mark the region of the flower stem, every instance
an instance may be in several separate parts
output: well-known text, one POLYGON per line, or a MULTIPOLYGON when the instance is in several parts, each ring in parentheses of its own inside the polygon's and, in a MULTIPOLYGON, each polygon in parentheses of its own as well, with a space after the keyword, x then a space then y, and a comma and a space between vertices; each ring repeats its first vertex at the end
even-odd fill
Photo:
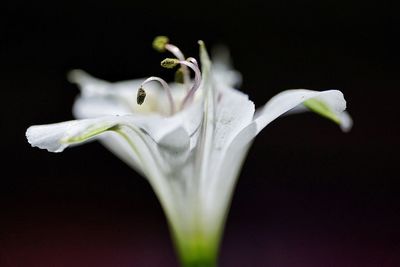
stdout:
POLYGON ((182 267, 217 267, 217 247, 214 240, 208 240, 201 237, 197 238, 193 238, 193 237, 188 237, 184 240, 181 239, 177 245, 177 249, 178 255, 180 259, 182 267))

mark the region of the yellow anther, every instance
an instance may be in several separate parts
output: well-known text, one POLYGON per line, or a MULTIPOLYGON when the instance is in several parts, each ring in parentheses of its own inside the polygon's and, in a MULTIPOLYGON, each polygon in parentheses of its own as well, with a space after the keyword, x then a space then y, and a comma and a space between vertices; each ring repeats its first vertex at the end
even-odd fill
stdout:
POLYGON ((165 36, 157 36, 153 41, 152 45, 154 49, 160 52, 165 52, 166 50, 166 46, 169 42, 169 38, 165 36))

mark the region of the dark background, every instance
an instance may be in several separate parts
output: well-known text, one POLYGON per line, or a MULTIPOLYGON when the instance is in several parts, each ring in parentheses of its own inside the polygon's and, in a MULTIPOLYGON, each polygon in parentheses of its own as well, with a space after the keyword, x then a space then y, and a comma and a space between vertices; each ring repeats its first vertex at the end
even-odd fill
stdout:
POLYGON ((197 39, 203 39, 209 47, 222 42, 230 47, 236 68, 242 72, 244 79, 242 89, 260 106, 276 93, 289 88, 308 88, 318 90, 336 88, 343 91, 355 123, 351 133, 343 134, 336 125, 313 114, 303 114, 280 119, 273 123, 258 136, 244 166, 233 201, 221 251, 220 266, 255 266, 288 267, 311 266, 400 266, 400 186, 398 170, 399 133, 398 100, 400 93, 398 39, 400 22, 397 8, 388 1, 241 1, 185 1, 144 2, 120 1, 87 2, 57 1, 46 3, 16 1, 7 3, 0 10, 1 169, 0 188, 0 267, 80 267, 177 266, 163 213, 151 189, 146 181, 97 143, 92 143, 56 154, 33 148, 26 142, 24 134, 28 126, 72 119, 71 107, 78 90, 66 81, 66 71, 78 67, 104 79, 114 81, 154 75, 169 77, 158 65, 163 56, 152 50, 151 41, 155 35, 168 35, 186 54, 197 56, 197 39))

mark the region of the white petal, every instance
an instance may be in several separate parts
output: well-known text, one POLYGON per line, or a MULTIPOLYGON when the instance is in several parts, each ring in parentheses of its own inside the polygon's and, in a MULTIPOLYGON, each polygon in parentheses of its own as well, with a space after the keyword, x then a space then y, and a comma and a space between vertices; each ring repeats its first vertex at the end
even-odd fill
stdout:
POLYGON ((108 131, 98 136, 99 141, 110 151, 114 154, 129 166, 135 170, 140 174, 144 176, 141 165, 141 161, 139 157, 135 151, 133 151, 131 147, 127 145, 127 141, 118 134, 114 132, 108 131))
POLYGON ((94 119, 76 120, 45 125, 38 125, 29 127, 26 134, 28 140, 31 145, 42 149, 46 149, 51 152, 60 152, 70 145, 74 144, 78 144, 89 140, 106 131, 110 130, 122 122, 120 117, 113 116, 94 119))
POLYGON ((131 114, 132 112, 128 105, 119 99, 112 97, 78 97, 75 102, 73 106, 73 113, 76 118, 80 119, 93 118, 111 115, 124 115, 131 114))
MULTIPOLYGON (((236 137, 232 141, 221 156, 221 160, 217 170, 214 174, 210 174, 215 178, 210 186, 205 198, 207 212, 211 215, 210 221, 214 218, 225 218, 229 207, 234 190, 241 168, 256 132, 256 125, 253 123, 240 131, 236 137)), ((217 225, 214 227, 223 227, 217 225)), ((217 223, 224 223, 221 221, 217 223)))
MULTIPOLYGON (((224 145, 224 149, 220 153, 214 151, 215 155, 218 155, 219 159, 213 158, 212 162, 218 164, 218 168, 211 171, 210 176, 216 177, 210 183, 208 190, 208 206, 211 212, 222 212, 227 209, 242 164, 253 139, 261 129, 274 119, 288 111, 310 98, 315 97, 326 101, 330 108, 336 112, 341 112, 345 107, 345 102, 340 91, 332 91, 320 92, 305 90, 290 90, 277 95, 271 99, 259 113, 256 119, 252 122, 252 117, 245 116, 242 121, 231 135, 228 142, 224 145)), ((240 107, 245 103, 238 105, 232 105, 231 109, 239 109, 237 116, 243 112, 240 107)), ((215 216, 223 216, 223 214, 217 215, 215 216)))
POLYGON ((73 107, 74 115, 78 118, 88 118, 109 115, 120 115, 132 113, 163 113, 168 114, 169 110, 169 103, 167 103, 167 98, 165 94, 157 83, 153 83, 146 85, 146 99, 143 105, 136 104, 136 97, 137 91, 144 79, 139 79, 123 81, 113 83, 96 78, 81 70, 73 70, 68 75, 71 82, 77 83, 81 90, 81 94, 77 99, 73 107))
POLYGON ((67 75, 69 82, 77 84, 81 92, 82 96, 87 97, 93 97, 104 96, 108 95, 111 91, 110 87, 112 86, 110 82, 96 78, 84 71, 79 69, 71 70, 67 75))
MULTIPOLYGON (((113 83, 96 78, 81 70, 70 71, 69 78, 71 82, 77 83, 81 90, 81 94, 75 101, 73 109, 74 116, 80 119, 111 115, 123 115, 133 113, 137 113, 149 115, 156 114, 170 115, 170 103, 167 95, 164 89, 156 82, 145 84, 146 96, 145 102, 141 105, 137 104, 136 99, 137 95, 137 91, 141 84, 146 79, 139 79, 115 82, 113 83)), ((172 97, 175 103, 180 103, 186 94, 186 90, 183 85, 174 83, 170 84, 172 97)))
POLYGON ((353 121, 351 117, 348 112, 344 111, 346 112, 342 112, 339 116, 340 116, 340 122, 341 120, 340 126, 342 130, 342 131, 346 132, 350 131, 353 125, 353 121))
POLYGON ((219 88, 219 97, 216 111, 215 126, 213 140, 213 158, 214 156, 213 163, 218 160, 221 153, 225 152, 225 151, 236 136, 246 127, 252 123, 255 110, 254 103, 248 99, 248 96, 235 89, 227 88, 219 88))
POLYGON ((101 138, 101 141, 108 147, 112 147, 112 151, 133 167, 139 170, 138 165, 143 166, 142 161, 139 165, 138 160, 143 152, 132 148, 138 141, 144 144, 142 150, 150 150, 153 155, 153 161, 157 161, 158 167, 161 172, 169 172, 174 168, 183 164, 189 155, 190 141, 190 137, 183 122, 183 115, 165 118, 153 116, 149 117, 139 117, 131 115, 124 116, 109 116, 92 119, 77 120, 47 125, 33 126, 27 130, 27 137, 29 142, 34 146, 54 152, 60 152, 70 145, 83 143, 95 138, 101 138), (122 140, 121 136, 125 138, 130 140, 122 140), (128 157, 133 155, 132 160, 128 157), (108 131, 112 133, 103 134, 108 131), (119 132, 119 136, 114 134, 119 132))
POLYGON ((69 121, 67 122, 53 124, 36 126, 32 126, 27 129, 26 136, 30 144, 37 147, 42 149, 46 149, 50 152, 62 152, 69 145, 66 143, 59 142, 64 138, 66 130, 67 129, 74 126, 76 123, 76 121, 69 121))
POLYGON ((218 46, 213 49, 212 53, 213 73, 214 78, 217 83, 221 83, 226 86, 233 87, 241 86, 242 78, 241 74, 232 67, 232 62, 228 48, 224 46, 218 46))
POLYGON ((329 90, 321 92, 303 89, 298 89, 296 90, 288 90, 278 94, 265 104, 265 106, 258 110, 255 118, 255 122, 257 125, 257 133, 259 132, 266 126, 271 122, 280 116, 293 109, 305 101, 309 99, 315 98, 322 101, 327 104, 331 111, 340 116, 344 116, 342 114, 346 107, 346 102, 341 92, 337 90, 329 90))
POLYGON ((209 159, 208 173, 204 182, 203 197, 205 200, 205 207, 209 213, 222 218, 229 202, 240 168, 241 164, 245 157, 251 139, 254 137, 254 133, 247 137, 252 129, 248 127, 252 122, 255 109, 253 102, 248 99, 248 96, 234 89, 226 88, 220 88, 220 95, 216 109, 215 124, 212 143, 212 150, 209 159), (233 146, 231 142, 235 142, 233 146))
MULTIPOLYGON (((54 152, 60 152, 71 144, 78 144, 93 139, 103 137, 107 146, 112 146, 112 151, 123 159, 147 178, 159 197, 165 210, 170 217, 177 217, 177 208, 174 202, 174 193, 171 185, 172 181, 168 179, 168 174, 179 168, 175 166, 187 161, 189 146, 189 137, 186 132, 181 126, 167 131, 163 130, 162 134, 151 132, 152 127, 147 128, 151 131, 147 131, 142 127, 137 127, 140 123, 127 116, 109 116, 101 118, 72 121, 48 125, 33 126, 28 129, 26 134, 29 142, 34 146, 54 152), (133 158, 129 158, 132 154, 133 158)), ((161 121, 158 121, 158 126, 162 129, 168 128, 168 125, 163 125, 161 121)))
POLYGON ((200 42, 200 57, 202 68, 202 82, 200 87, 201 88, 197 89, 202 91, 204 111, 203 120, 200 131, 199 136, 199 142, 197 152, 197 157, 199 160, 199 172, 198 176, 200 181, 204 182, 208 176, 208 172, 211 158, 210 157, 213 147, 213 141, 214 125, 216 113, 216 103, 217 99, 215 86, 211 72, 211 62, 203 42, 200 42))
MULTIPOLYGON (((182 127, 182 118, 178 116, 165 118, 160 116, 142 117, 144 116, 125 115, 127 116, 108 116, 91 119, 78 120, 52 124, 46 125, 32 126, 28 129, 27 134, 31 143, 42 148, 48 148, 53 152, 57 151, 66 144, 79 143, 96 136, 101 133, 117 126, 125 125, 132 128, 139 129, 144 133, 150 136, 156 143, 163 142, 163 140, 167 135, 172 133, 177 129, 182 127), (61 144, 54 144, 54 142, 59 143, 61 144), (52 149, 56 147, 58 149, 52 149)), ((173 143, 179 145, 179 142, 173 143)), ((187 138, 189 138, 187 133, 187 138)))
MULTIPOLYGON (((200 136, 199 153, 197 157, 200 163, 199 170, 199 178, 201 197, 204 202, 203 206, 205 215, 201 220, 210 220, 210 222, 203 222, 209 226, 213 220, 215 225, 210 227, 219 227, 219 223, 223 220, 223 210, 216 202, 220 202, 223 207, 230 200, 223 197, 229 196, 233 187, 237 172, 236 167, 232 173, 227 173, 226 177, 219 176, 223 164, 230 144, 236 135, 249 125, 252 121, 254 113, 254 104, 250 101, 246 95, 234 89, 229 88, 226 83, 216 80, 214 74, 214 65, 211 65, 204 47, 201 47, 201 60, 203 68, 203 85, 202 89, 205 95, 204 102, 204 118, 200 136)), ((241 158, 241 154, 237 155, 241 158)))
POLYGON ((78 84, 81 90, 82 95, 86 97, 99 96, 106 96, 111 94, 120 93, 128 91, 136 91, 137 89, 144 80, 145 79, 139 79, 124 81, 113 83, 103 80, 94 77, 82 70, 73 70, 68 74, 68 78, 70 82, 78 84))

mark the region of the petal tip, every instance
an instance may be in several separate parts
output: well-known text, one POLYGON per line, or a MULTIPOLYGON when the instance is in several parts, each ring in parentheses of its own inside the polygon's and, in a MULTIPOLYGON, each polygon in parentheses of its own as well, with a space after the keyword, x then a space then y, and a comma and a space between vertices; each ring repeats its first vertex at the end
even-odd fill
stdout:
POLYGON ((40 149, 45 149, 49 152, 58 153, 63 151, 67 146, 66 144, 59 143, 55 144, 47 141, 45 134, 46 129, 42 129, 44 128, 40 126, 30 126, 26 131, 25 135, 29 144, 33 147, 36 147, 40 149))
POLYGON ((353 125, 353 121, 351 117, 348 113, 348 112, 345 111, 341 113, 340 118, 340 127, 343 132, 347 133, 352 129, 353 125))
POLYGON ((88 73, 80 69, 72 69, 74 70, 70 70, 67 74, 67 80, 72 83, 76 83, 78 84, 83 82, 89 78, 90 77, 88 73))

